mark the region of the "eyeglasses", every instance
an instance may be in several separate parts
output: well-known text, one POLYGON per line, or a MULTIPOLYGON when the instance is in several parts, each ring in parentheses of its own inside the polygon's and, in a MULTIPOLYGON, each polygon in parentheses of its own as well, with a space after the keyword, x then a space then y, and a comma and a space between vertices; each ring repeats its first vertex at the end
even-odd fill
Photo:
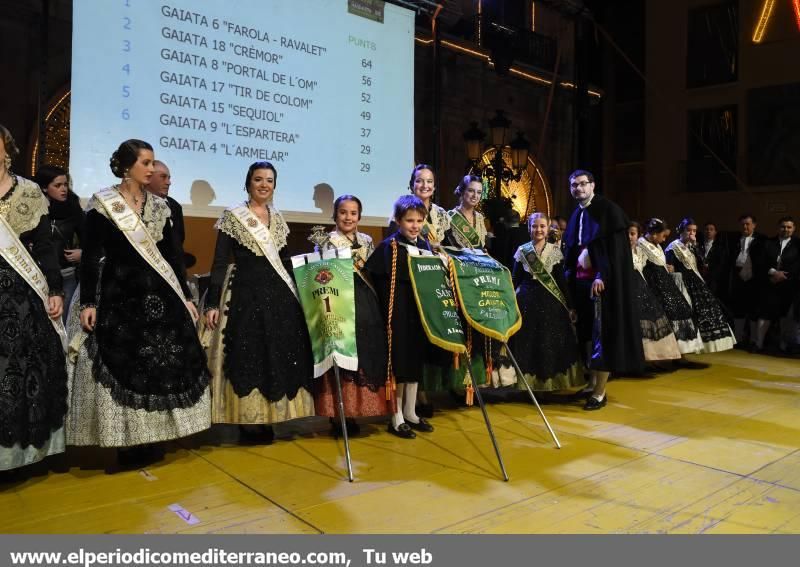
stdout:
POLYGON ((574 183, 574 182, 570 184, 571 189, 572 188, 582 188, 590 184, 592 182, 586 181, 580 181, 582 182, 574 183))

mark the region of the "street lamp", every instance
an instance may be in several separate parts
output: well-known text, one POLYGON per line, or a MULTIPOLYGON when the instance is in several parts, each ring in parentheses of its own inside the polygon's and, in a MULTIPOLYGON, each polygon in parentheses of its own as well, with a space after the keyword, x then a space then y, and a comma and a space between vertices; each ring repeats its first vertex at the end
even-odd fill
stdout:
POLYGON ((502 184, 520 180, 527 167, 530 144, 522 132, 518 131, 516 137, 509 143, 511 123, 502 110, 497 110, 495 116, 489 120, 490 143, 485 149, 482 142, 486 136, 479 128, 477 122, 472 122, 470 128, 464 133, 465 147, 469 162, 468 168, 482 177, 489 185, 489 193, 483 206, 485 212, 493 224, 505 213, 511 203, 510 199, 502 197, 502 184), (494 156, 488 164, 482 164, 481 157, 488 148, 494 148, 494 156), (503 154, 507 147, 510 149, 511 169, 507 166, 503 154))

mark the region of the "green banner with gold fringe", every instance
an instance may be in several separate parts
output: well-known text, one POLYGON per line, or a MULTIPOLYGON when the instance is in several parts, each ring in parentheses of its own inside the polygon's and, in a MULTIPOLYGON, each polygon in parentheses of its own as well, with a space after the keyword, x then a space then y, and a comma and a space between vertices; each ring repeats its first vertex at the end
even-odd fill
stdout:
POLYGON ((317 253, 294 256, 292 260, 299 299, 302 306, 310 336, 314 363, 314 374, 317 378, 331 368, 334 362, 341 368, 353 371, 358 370, 358 358, 356 344, 355 319, 355 303, 353 263, 349 249, 333 250, 325 251, 322 257, 317 253))
POLYGON ((522 320, 517 303, 511 275, 508 269, 486 253, 479 250, 471 249, 460 250, 444 247, 449 258, 459 302, 463 314, 470 326, 489 337, 505 343, 521 326, 522 320))
POLYGON ((424 330, 430 342, 447 351, 458 353, 466 353, 466 337, 450 284, 448 270, 440 256, 417 255, 409 248, 408 261, 410 277, 416 302, 424 330))

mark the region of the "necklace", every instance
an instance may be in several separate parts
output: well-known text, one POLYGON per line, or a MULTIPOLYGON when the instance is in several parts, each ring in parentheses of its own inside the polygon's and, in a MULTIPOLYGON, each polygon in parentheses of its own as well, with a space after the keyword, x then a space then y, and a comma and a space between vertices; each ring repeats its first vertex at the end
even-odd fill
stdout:
POLYGON ((472 220, 468 219, 464 209, 463 206, 459 205, 458 209, 461 215, 469 222, 473 229, 474 228, 476 227, 477 216, 473 208, 472 213, 472 220))
POLYGON ((353 249, 357 249, 361 248, 361 244, 358 241, 357 231, 356 233, 355 231, 353 238, 351 238, 346 234, 340 231, 338 232, 347 239, 351 244, 351 248, 353 249))
POLYGON ((269 211, 269 207, 266 204, 262 206, 263 210, 263 217, 253 206, 253 201, 248 199, 247 206, 259 220, 269 229, 271 221, 271 215, 269 211))
POLYGON ((137 197, 130 188, 126 187, 126 188, 123 192, 122 185, 118 185, 118 192, 125 198, 133 201, 133 209, 139 212, 140 206, 139 208, 140 199, 143 199, 143 193, 141 189, 139 189, 139 194, 137 197))

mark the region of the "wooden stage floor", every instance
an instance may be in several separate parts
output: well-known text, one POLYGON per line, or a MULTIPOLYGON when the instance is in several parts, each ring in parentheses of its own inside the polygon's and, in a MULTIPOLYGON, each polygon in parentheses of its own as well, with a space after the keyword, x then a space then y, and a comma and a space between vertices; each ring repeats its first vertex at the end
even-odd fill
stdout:
POLYGON ((0 484, 0 533, 634 533, 799 533, 800 524, 800 360, 765 357, 736 351, 695 358, 712 364, 708 369, 676 372, 645 380, 615 380, 609 384, 610 404, 598 412, 584 412, 579 405, 543 405, 564 447, 557 451, 532 404, 494 403, 488 408, 511 481, 503 483, 479 408, 438 411, 432 422, 437 431, 410 441, 390 436, 381 422, 369 425, 351 442, 356 482, 349 484, 344 478, 344 447, 329 436, 327 420, 315 419, 312 424, 284 424, 276 430, 280 438, 271 446, 239 446, 230 432, 219 430, 169 445, 164 459, 142 471, 105 474, 103 466, 114 454, 95 450, 70 451, 68 472, 54 472, 42 467, 26 479, 0 484), (200 521, 192 525, 168 507, 177 504, 200 521))

